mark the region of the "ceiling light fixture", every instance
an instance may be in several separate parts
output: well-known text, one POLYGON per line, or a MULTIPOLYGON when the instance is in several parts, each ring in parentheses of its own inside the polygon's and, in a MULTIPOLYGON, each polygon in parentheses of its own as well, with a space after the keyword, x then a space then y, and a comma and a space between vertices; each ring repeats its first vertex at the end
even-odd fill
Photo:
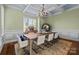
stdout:
POLYGON ((42 4, 42 10, 40 11, 39 16, 45 17, 48 16, 48 13, 46 9, 45 10, 45 6, 46 5, 42 4))

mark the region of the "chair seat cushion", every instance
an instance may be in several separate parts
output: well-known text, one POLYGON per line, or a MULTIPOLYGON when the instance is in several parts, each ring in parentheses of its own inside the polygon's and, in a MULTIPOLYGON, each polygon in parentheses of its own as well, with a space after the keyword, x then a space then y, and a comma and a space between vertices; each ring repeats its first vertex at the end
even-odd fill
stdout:
POLYGON ((26 36, 22 35, 21 37, 20 35, 21 41, 24 41, 28 39, 26 36))

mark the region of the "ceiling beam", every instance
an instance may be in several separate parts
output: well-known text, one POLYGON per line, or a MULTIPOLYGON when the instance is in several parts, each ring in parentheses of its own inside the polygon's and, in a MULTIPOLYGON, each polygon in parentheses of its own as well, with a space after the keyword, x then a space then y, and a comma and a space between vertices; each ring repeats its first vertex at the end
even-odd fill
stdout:
POLYGON ((30 3, 28 6, 27 4, 23 11, 24 12, 30 7, 30 3))

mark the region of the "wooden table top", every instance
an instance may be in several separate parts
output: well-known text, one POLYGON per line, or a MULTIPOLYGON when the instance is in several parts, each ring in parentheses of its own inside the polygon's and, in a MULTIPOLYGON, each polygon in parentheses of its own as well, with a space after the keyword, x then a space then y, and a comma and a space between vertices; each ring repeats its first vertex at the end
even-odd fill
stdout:
POLYGON ((55 32, 48 32, 38 33, 30 32, 32 33, 24 34, 24 35, 30 39, 34 39, 38 37, 39 36, 48 34, 57 33, 55 32))
POLYGON ((36 33, 29 33, 24 35, 30 39, 34 39, 37 38, 38 34, 36 33))

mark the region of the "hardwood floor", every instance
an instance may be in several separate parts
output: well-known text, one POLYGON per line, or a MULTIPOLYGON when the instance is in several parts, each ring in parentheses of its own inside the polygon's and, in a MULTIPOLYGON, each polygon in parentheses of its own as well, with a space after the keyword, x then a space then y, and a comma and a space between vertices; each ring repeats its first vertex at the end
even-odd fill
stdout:
POLYGON ((2 55, 15 55, 15 51, 14 46, 15 42, 11 42, 13 43, 4 44, 1 54, 2 55))
POLYGON ((75 41, 66 39, 60 38, 63 40, 67 41, 72 42, 72 44, 68 53, 68 55, 79 55, 79 41, 75 41))
MULTIPOLYGON (((69 50, 68 51, 67 55, 79 55, 79 42, 69 40, 65 39, 59 39, 62 40, 65 42, 66 41, 72 42, 72 43, 69 50)), ((2 50, 1 55, 15 55, 15 51, 14 44, 18 42, 15 42, 11 43, 5 44, 2 50)))
POLYGON ((79 55, 79 42, 73 42, 71 46, 71 49, 69 50, 68 55, 79 55))

